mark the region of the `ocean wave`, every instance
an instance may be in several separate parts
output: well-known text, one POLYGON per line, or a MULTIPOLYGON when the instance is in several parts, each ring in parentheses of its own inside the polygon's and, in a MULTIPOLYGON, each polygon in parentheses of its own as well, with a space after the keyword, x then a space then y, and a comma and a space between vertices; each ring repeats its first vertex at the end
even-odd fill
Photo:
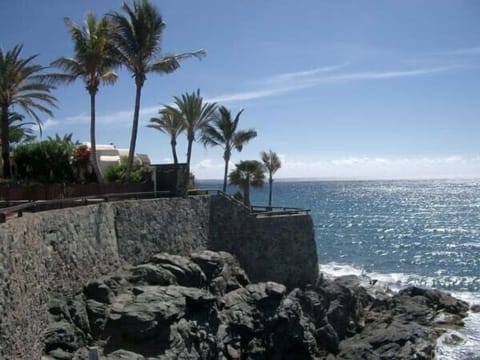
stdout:
MULTIPOLYGON (((478 278, 470 277, 462 277, 442 275, 435 277, 423 276, 415 274, 397 273, 382 273, 367 271, 365 269, 348 264, 333 262, 324 264, 319 264, 319 270, 328 278, 334 278, 349 275, 357 275, 361 280, 363 286, 370 287, 374 286, 377 288, 396 292, 405 287, 411 285, 426 287, 436 287, 435 284, 448 284, 454 282, 460 278, 464 280, 478 281, 478 278), (377 280, 374 284, 371 280, 377 280)), ((480 313, 469 312, 467 317, 464 320, 465 326, 457 331, 449 331, 444 334, 438 339, 435 351, 437 359, 446 360, 480 360, 480 354, 478 349, 480 349, 480 313)), ((454 296, 472 305, 480 304, 480 292, 476 291, 448 291, 454 296)))

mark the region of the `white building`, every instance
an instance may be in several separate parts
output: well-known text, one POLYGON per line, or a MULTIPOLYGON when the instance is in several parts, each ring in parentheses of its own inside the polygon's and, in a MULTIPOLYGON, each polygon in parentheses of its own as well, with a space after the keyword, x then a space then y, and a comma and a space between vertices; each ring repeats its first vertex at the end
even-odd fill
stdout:
MULTIPOLYGON (((113 165, 120 164, 121 157, 128 157, 129 149, 127 148, 116 148, 116 146, 112 144, 105 145, 103 144, 96 144, 96 152, 98 165, 103 177, 105 178, 107 173, 108 168, 113 165)), ((136 153, 135 156, 134 161, 138 161, 142 164, 150 165, 151 163, 150 158, 145 154, 140 154, 136 153)), ((83 144, 91 148, 90 142, 83 142, 83 144)))

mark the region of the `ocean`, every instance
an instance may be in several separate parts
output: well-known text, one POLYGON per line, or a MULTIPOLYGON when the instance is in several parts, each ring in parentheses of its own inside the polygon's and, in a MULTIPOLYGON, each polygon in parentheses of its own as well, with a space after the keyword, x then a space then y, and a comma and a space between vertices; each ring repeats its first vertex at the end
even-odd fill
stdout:
MULTIPOLYGON (((408 181, 278 181, 274 183, 272 206, 310 208, 314 224, 320 271, 331 277, 350 274, 368 277, 378 280, 378 284, 396 290, 409 285, 432 287, 447 291, 471 304, 480 304, 480 180, 414 180, 408 181)), ((450 345, 451 332, 439 338, 436 350, 437 359, 480 359, 480 313, 470 313, 465 320, 465 327, 454 333, 463 339, 459 345, 450 345)), ((266 205, 268 201, 268 185, 262 189, 252 189, 251 199, 253 205, 266 205)), ((221 188, 221 181, 198 181, 198 187, 221 188)), ((227 192, 234 193, 237 189, 230 187, 227 192)))

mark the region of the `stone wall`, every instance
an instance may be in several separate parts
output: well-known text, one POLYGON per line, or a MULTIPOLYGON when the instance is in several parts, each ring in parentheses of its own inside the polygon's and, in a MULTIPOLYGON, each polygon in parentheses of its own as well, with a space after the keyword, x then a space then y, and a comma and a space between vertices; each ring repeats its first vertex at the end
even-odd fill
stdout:
POLYGON ((130 200, 71 208, 31 214, 25 212, 24 217, 10 220, 0 226, 0 320, 0 358, 37 359, 39 352, 39 335, 44 329, 48 294, 52 292, 70 293, 78 291, 90 280, 118 269, 128 263, 136 263, 148 260, 152 254, 162 251, 187 255, 191 251, 205 248, 208 234, 209 213, 207 197, 141 200, 130 200))
POLYGON ((54 292, 69 293, 80 289, 86 281, 115 269, 121 264, 118 254, 114 230, 114 219, 111 204, 98 205, 58 210, 35 214, 26 214, 21 218, 12 220, 0 225, 0 261, 1 273, 0 286, 4 293, 0 297, 1 322, 0 327, 0 359, 37 359, 42 346, 39 335, 43 332, 46 319, 46 309, 49 293, 54 292))
POLYGON ((253 282, 270 281, 280 282, 290 287, 302 286, 308 283, 313 283, 318 275, 318 261, 312 220, 310 215, 293 215, 264 217, 252 215, 241 203, 234 202, 221 195, 211 196, 210 205, 211 216, 210 223, 209 249, 230 252, 236 256, 253 282))
POLYGON ((79 291, 88 281, 129 264, 137 264, 148 260, 153 253, 162 252, 187 255, 192 251, 208 248, 227 251, 236 255, 253 281, 271 280, 283 283, 290 287, 302 285, 314 281, 318 273, 318 268, 312 221, 309 215, 257 218, 249 214, 247 208, 222 196, 194 196, 196 197, 122 201, 28 214, 0 225, 0 332, 0 359, 8 358, 31 359, 38 358, 41 344, 38 336, 44 329, 48 295, 52 292, 70 293, 79 291))
POLYGON ((206 195, 186 198, 173 198, 131 201, 125 207, 125 202, 112 203, 115 210, 115 226, 116 236, 121 257, 130 263, 136 264, 148 261, 152 255, 161 251, 181 255, 187 255, 194 250, 206 249, 208 237, 209 215, 209 201, 206 195))

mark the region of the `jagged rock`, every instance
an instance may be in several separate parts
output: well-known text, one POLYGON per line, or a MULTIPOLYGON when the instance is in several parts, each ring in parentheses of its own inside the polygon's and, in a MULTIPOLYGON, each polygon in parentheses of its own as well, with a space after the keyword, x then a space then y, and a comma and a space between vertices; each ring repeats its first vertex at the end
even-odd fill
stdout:
POLYGON ((142 355, 132 352, 121 349, 113 352, 109 354, 106 358, 106 360, 142 360, 146 359, 142 355))
POLYGON ((69 318, 69 314, 65 298, 57 294, 55 294, 50 297, 48 305, 48 310, 51 321, 51 322, 60 321, 64 319, 68 319, 69 318))
POLYGON ((106 304, 110 304, 113 297, 113 293, 111 289, 102 281, 97 280, 88 283, 84 290, 87 298, 92 299, 98 302, 106 304))
POLYGON ((426 304, 436 310, 444 310, 450 313, 465 316, 469 308, 469 304, 461 300, 455 298, 449 294, 438 290, 432 289, 426 289, 414 286, 413 287, 409 287, 400 291, 398 295, 403 295, 413 297, 420 301, 426 301, 426 304), (425 300, 421 299, 424 298, 425 300))
POLYGON ((251 283, 233 256, 223 252, 202 251, 193 254, 190 258, 165 254, 155 255, 149 263, 132 267, 129 272, 107 276, 87 284, 83 293, 70 300, 57 296, 50 301, 49 318, 52 322, 45 333, 45 350, 48 359, 84 360, 88 358, 87 344, 99 346, 101 359, 153 360, 194 359, 328 359, 428 359, 433 356, 434 342, 441 332, 437 327, 461 326, 463 317, 468 309, 465 303, 441 292, 412 287, 395 294, 375 292, 362 287, 358 277, 348 276, 332 280, 320 278, 315 284, 288 292, 284 285, 273 282, 251 283))
POLYGON ((69 351, 74 351, 78 349, 79 345, 78 340, 75 333, 75 329, 73 325, 65 321, 61 321, 59 322, 55 322, 50 324, 45 332, 44 337, 45 348, 47 352, 49 352, 58 349, 69 351))
POLYGON ((193 262, 197 264, 202 270, 206 276, 209 281, 219 276, 223 269, 225 264, 224 260, 220 254, 209 250, 205 250, 205 251, 193 253, 190 256, 193 262))
POLYGON ((60 360, 69 360, 73 359, 73 354, 64 350, 60 348, 58 348, 49 352, 48 355, 51 359, 60 360))
POLYGON ((131 282, 135 284, 146 285, 158 285, 163 286, 177 284, 176 277, 168 270, 162 267, 157 266, 153 264, 143 264, 137 266, 132 269, 132 276, 130 279, 131 282))
POLYGON ((206 286, 207 278, 199 266, 188 258, 176 255, 172 255, 164 253, 153 255, 150 262, 171 272, 175 276, 177 284, 184 286, 189 286, 202 288, 206 286))
POLYGON ((357 330, 356 325, 358 321, 357 316, 359 312, 353 290, 334 282, 324 282, 322 288, 316 290, 320 293, 323 293, 329 301, 329 306, 326 315, 328 322, 332 325, 340 340, 342 340, 348 336, 351 336, 355 334, 357 330))
POLYGON ((86 305, 87 313, 92 336, 95 338, 102 333, 105 327, 106 322, 108 313, 107 309, 107 305, 92 299, 86 299, 86 305))
POLYGON ((335 353, 338 351, 339 343, 339 339, 337 334, 335 330, 331 324, 327 323, 325 325, 315 330, 315 337, 320 346, 324 348, 330 352, 335 353))
POLYGON ((220 276, 224 278, 227 286, 226 292, 232 291, 241 287, 248 285, 250 281, 246 273, 240 266, 237 260, 234 256, 229 253, 220 251, 218 253, 222 258, 224 262, 224 266, 220 275, 220 276))
POLYGON ((84 302, 79 299, 75 299, 67 303, 69 315, 71 320, 75 326, 79 329, 85 334, 89 334, 91 330, 90 329, 89 320, 87 310, 84 302))
POLYGON ((172 342, 172 338, 185 338, 185 336, 176 336, 174 323, 178 328, 178 322, 185 318, 191 317, 191 313, 195 314, 197 324, 191 324, 191 329, 184 332, 188 334, 195 334, 195 327, 201 323, 200 318, 210 319, 210 310, 216 305, 216 297, 205 290, 174 285, 164 287, 158 286, 137 286, 132 289, 133 295, 120 298, 118 302, 113 303, 103 336, 108 340, 108 347, 112 349, 122 348, 122 343, 132 343, 128 349, 145 355, 155 346, 159 348, 172 342))

